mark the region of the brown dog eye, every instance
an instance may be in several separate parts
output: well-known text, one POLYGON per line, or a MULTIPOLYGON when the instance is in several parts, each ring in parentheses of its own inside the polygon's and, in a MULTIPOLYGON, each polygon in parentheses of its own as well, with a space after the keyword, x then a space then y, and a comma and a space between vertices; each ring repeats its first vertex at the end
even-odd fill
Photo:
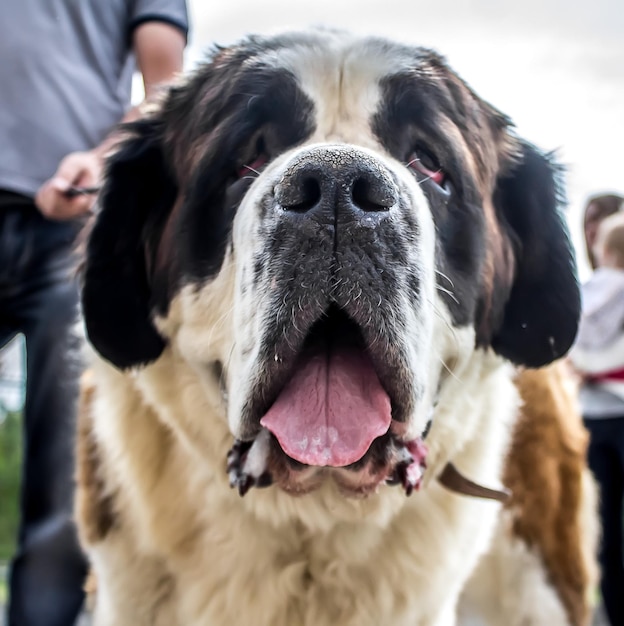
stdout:
POLYGON ((421 175, 427 180, 431 180, 440 187, 444 187, 447 177, 446 173, 442 168, 436 157, 428 150, 418 145, 409 156, 407 166, 421 175))
POLYGON ((259 175, 261 169, 265 166, 269 159, 265 141, 263 136, 261 135, 257 138, 252 156, 237 170, 237 178, 243 178, 248 176, 254 178, 259 175))

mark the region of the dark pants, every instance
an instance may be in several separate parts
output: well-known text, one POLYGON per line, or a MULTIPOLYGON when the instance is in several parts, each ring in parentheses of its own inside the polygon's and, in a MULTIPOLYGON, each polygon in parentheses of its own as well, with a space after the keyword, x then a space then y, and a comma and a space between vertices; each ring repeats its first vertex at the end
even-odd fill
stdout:
POLYGON ((72 252, 79 226, 71 222, 54 222, 44 219, 29 199, 0 190, 0 347, 18 333, 25 335, 27 359, 27 381, 24 414, 24 450, 20 506, 21 514, 17 551, 10 570, 9 626, 69 626, 74 623, 83 603, 82 587, 87 567, 78 544, 72 517, 76 404, 80 371, 80 345, 73 329, 77 319, 78 297, 72 252))
POLYGON ((624 488, 624 416, 612 418, 598 419, 586 419, 585 424, 591 434, 588 455, 589 465, 600 486, 601 494, 600 510, 603 534, 599 557, 602 571, 601 590, 606 612, 612 626, 624 625, 624 593, 623 510, 624 488))

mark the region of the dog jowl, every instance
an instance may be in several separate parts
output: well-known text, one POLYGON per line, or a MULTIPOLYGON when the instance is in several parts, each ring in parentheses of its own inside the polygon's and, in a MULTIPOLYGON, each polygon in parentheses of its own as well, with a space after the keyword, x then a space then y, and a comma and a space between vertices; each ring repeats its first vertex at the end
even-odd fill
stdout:
MULTIPOLYGON (((578 313, 578 296, 571 248, 559 211, 558 170, 549 158, 511 132, 509 119, 483 101, 450 70, 442 58, 429 50, 337 33, 318 32, 247 40, 230 48, 216 50, 208 63, 171 91, 157 112, 127 128, 128 137, 109 163, 101 210, 90 238, 84 277, 83 303, 89 339, 103 358, 122 369, 148 365, 169 352, 189 365, 209 398, 216 396, 231 437, 227 471, 242 494, 256 484, 303 495, 332 480, 344 495, 371 495, 387 484, 400 483, 408 494, 420 485, 427 455, 426 436, 451 364, 464 362, 479 350, 519 365, 540 366, 564 354, 574 337, 578 313)), ((197 416, 186 437, 199 450, 212 425, 197 416)))

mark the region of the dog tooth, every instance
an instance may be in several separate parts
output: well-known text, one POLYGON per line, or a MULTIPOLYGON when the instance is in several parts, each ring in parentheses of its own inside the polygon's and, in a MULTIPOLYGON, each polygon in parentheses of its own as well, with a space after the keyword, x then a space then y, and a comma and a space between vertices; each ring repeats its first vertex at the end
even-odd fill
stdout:
POLYGON ((239 478, 238 472, 232 471, 231 470, 228 474, 229 482, 230 487, 233 488, 237 485, 239 478))
POLYGON ((241 464, 243 473, 252 475, 256 479, 266 472, 270 450, 270 434, 268 430, 262 429, 247 452, 241 464))

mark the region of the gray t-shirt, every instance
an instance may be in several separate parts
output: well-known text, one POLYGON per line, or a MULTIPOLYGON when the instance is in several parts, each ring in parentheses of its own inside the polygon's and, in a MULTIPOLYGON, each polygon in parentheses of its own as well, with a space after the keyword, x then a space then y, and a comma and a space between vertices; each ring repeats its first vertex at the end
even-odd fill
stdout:
POLYGON ((92 149, 101 142, 128 109, 135 63, 131 48, 132 33, 137 26, 148 21, 163 21, 177 26, 186 34, 189 27, 185 0, 0 0, 0 188, 33 196, 41 184, 54 174, 61 159, 71 151, 92 149))

